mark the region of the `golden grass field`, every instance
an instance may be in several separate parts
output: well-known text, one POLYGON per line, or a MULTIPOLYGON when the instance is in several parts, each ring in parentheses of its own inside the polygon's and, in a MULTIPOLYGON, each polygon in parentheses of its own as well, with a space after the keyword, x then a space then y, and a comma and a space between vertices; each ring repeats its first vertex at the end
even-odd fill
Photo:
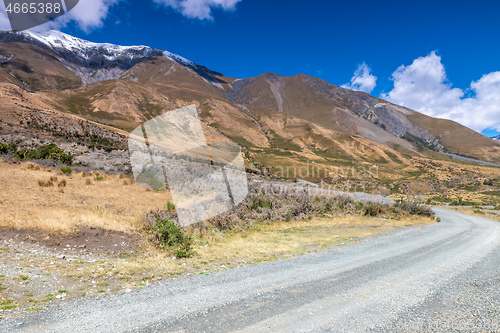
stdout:
POLYGON ((151 191, 138 187, 131 179, 118 176, 110 176, 97 172, 91 174, 77 173, 66 175, 60 171, 42 167, 30 162, 24 163, 21 166, 0 161, 0 227, 5 227, 23 229, 37 229, 51 233, 69 234, 83 226, 102 228, 113 231, 132 232, 138 229, 140 218, 151 209, 163 207, 170 200, 170 193, 165 191, 161 192, 151 191))

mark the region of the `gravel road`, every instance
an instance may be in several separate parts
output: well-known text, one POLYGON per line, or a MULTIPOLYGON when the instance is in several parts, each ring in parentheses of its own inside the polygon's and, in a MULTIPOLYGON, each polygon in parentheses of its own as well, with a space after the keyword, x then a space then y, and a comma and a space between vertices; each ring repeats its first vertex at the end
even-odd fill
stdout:
POLYGON ((359 243, 324 252, 273 262, 174 280, 133 291, 61 302, 36 313, 18 313, 0 323, 0 332, 263 332, 500 332, 500 223, 483 218, 468 216, 446 210, 435 209, 443 222, 424 227, 404 229, 364 240, 359 243))

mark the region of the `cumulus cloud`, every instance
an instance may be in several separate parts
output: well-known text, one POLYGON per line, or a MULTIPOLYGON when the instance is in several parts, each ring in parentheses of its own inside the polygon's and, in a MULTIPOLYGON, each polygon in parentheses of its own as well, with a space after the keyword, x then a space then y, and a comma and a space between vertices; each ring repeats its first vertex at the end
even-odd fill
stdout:
POLYGON ((226 11, 230 11, 235 10, 236 4, 243 0, 152 0, 155 2, 162 5, 172 8, 188 18, 203 20, 213 20, 212 10, 218 8, 226 11))
POLYGON ((353 90, 366 92, 367 93, 371 93, 375 87, 377 78, 374 75, 370 74, 371 70, 365 62, 359 65, 357 70, 355 71, 354 75, 351 79, 350 83, 341 86, 342 87, 353 90))
MULTIPOLYGON (((102 27, 111 7, 119 2, 121 0, 80 0, 78 4, 71 11, 55 20, 35 28, 32 30, 39 30, 60 29, 66 26, 71 22, 75 22, 79 28, 85 32, 89 32, 94 29, 102 27)), ((5 30, 9 30, 11 29, 5 9, 3 1, 0 1, 0 29, 5 30)))
POLYGON ((493 72, 485 75, 477 81, 472 82, 467 91, 457 88, 453 88, 451 83, 447 80, 445 69, 439 57, 434 50, 429 55, 415 59, 410 66, 401 66, 393 73, 392 78, 395 87, 388 93, 380 95, 382 99, 410 108, 431 116, 453 120, 480 132, 487 128, 492 128, 500 130, 500 72, 493 72), (466 92, 470 92, 470 97, 464 97, 466 92))
POLYGON ((62 17, 69 21, 71 20, 76 22, 78 24, 79 28, 86 32, 88 32, 93 29, 102 27, 111 7, 119 2, 121 0, 80 0, 77 6, 67 14, 62 17))

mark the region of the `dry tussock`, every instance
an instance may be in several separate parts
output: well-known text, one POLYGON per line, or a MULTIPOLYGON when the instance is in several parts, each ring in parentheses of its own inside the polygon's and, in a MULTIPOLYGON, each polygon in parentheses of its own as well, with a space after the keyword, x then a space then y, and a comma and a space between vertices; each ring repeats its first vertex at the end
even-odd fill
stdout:
POLYGON ((54 183, 50 180, 38 180, 38 185, 41 187, 50 187, 54 186, 54 183))
POLYGON ((37 164, 31 162, 27 162, 29 163, 26 163, 26 168, 29 170, 41 170, 41 167, 37 164))

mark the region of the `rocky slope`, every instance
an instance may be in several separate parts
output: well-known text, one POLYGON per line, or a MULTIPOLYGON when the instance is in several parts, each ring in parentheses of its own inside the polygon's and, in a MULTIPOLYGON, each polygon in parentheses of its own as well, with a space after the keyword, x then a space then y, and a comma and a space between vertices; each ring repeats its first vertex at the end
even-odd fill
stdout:
MULTIPOLYGON (((148 119, 185 105, 196 104, 210 138, 227 137, 237 142, 247 150, 247 160, 271 165, 291 163, 300 159, 316 160, 322 163, 353 161, 368 163, 384 163, 407 164, 407 159, 413 156, 429 156, 433 158, 446 158, 442 153, 450 153, 500 163, 500 144, 452 121, 434 119, 409 109, 392 104, 364 93, 348 90, 310 76, 300 75, 285 77, 270 73, 246 79, 233 79, 194 63, 170 52, 142 46, 121 46, 88 42, 59 32, 52 31, 44 33, 0 33, 0 80, 11 85, 16 85, 29 94, 36 103, 28 100, 23 104, 11 105, 16 112, 24 113, 35 104, 47 111, 58 112, 62 117, 71 114, 90 121, 129 131, 148 119)), ((14 89, 4 84, 5 89, 14 89)))

